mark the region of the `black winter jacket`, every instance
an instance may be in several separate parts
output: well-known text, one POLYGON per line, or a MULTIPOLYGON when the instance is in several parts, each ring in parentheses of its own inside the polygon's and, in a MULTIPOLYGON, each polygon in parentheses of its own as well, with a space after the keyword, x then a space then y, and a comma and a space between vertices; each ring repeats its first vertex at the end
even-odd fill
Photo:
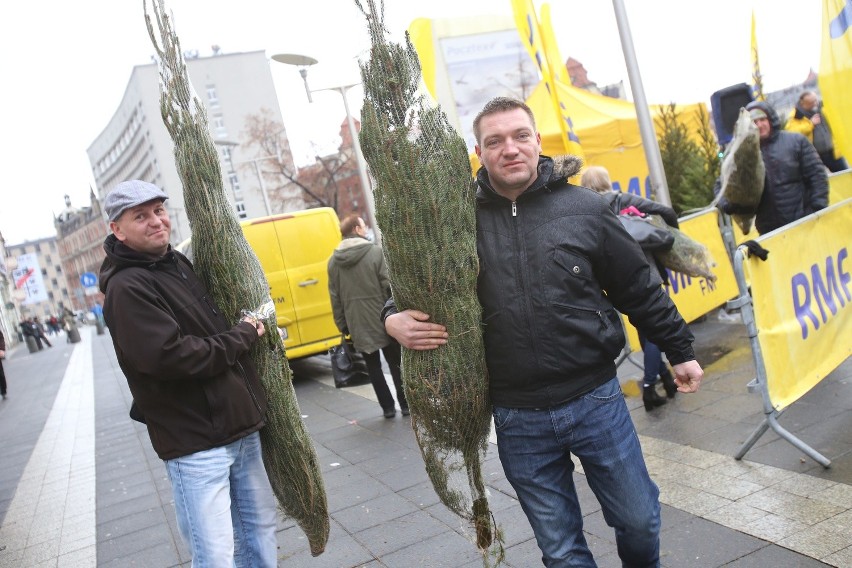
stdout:
POLYGON ((242 322, 232 328, 213 303, 185 256, 171 249, 164 257, 155 260, 134 251, 110 235, 105 242, 106 257, 100 271, 100 287, 105 294, 104 313, 120 366, 127 379, 134 400, 146 423, 153 447, 161 459, 171 459, 230 443, 260 429, 265 424, 266 396, 247 351, 259 337, 251 324, 242 322))
POLYGON ((540 157, 537 180, 513 203, 492 190, 486 170, 480 169, 477 180, 477 240, 480 265, 478 296, 483 309, 484 339, 492 403, 503 407, 546 407, 562 404, 593 389, 616 376, 615 360, 626 342, 617 309, 650 340, 664 349, 672 365, 694 359, 691 332, 649 266, 640 247, 624 229, 603 197, 588 189, 569 184, 566 179, 576 173, 579 163, 555 172, 553 159, 540 157))

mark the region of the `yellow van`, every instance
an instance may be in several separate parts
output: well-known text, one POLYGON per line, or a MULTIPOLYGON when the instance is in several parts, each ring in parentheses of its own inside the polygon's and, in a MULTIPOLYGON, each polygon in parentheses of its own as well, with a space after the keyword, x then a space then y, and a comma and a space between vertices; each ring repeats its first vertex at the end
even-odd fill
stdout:
MULTIPOLYGON (((340 344, 340 333, 334 322, 328 289, 327 263, 335 248, 341 241, 338 216, 334 210, 326 207, 299 211, 242 221, 240 225, 247 240, 260 261, 271 289, 271 296, 275 304, 278 325, 283 331, 287 357, 291 360, 327 352, 330 347, 340 344)), ((180 243, 176 248, 191 258, 190 240, 180 243)))

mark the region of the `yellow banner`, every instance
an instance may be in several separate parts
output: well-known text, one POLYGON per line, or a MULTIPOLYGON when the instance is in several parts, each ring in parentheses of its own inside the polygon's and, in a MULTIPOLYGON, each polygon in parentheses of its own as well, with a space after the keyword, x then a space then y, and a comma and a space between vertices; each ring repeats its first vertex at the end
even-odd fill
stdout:
MULTIPOLYGON (((564 100, 560 96, 551 63, 559 56, 554 54, 548 55, 545 42, 532 0, 512 0, 513 11, 518 31, 524 45, 541 73, 542 79, 549 96, 553 115, 558 118, 559 130, 562 140, 562 150, 558 154, 571 154, 583 157, 583 153, 578 139, 573 129, 573 123, 564 100)), ((551 30, 546 36, 553 38, 553 34, 551 30)))
POLYGON ((833 205, 847 199, 852 198, 852 170, 844 170, 846 171, 829 174, 829 204, 833 205))
MULTIPOLYGON (((737 296, 737 286, 735 276, 719 230, 717 209, 713 208, 705 211, 679 219, 680 230, 690 237, 706 246, 716 264, 713 271, 717 278, 715 282, 699 277, 691 277, 680 273, 667 270, 670 284, 666 289, 685 321, 690 322, 725 304, 729 300, 737 296)), ((625 318, 625 326, 628 332, 628 340, 633 351, 639 351, 638 334, 625 318)))
POLYGON ((765 365, 770 401, 775 409, 781 410, 799 399, 852 354, 852 259, 850 255, 852 216, 852 200, 847 200, 758 239, 760 245, 771 252, 766 262, 754 257, 744 260, 750 283, 759 340, 765 365))
POLYGON ((823 0, 823 31, 819 78, 819 85, 824 103, 824 112, 830 125, 837 155, 846 156, 847 160, 852 159, 852 111, 850 111, 849 94, 852 90, 852 0, 823 0))

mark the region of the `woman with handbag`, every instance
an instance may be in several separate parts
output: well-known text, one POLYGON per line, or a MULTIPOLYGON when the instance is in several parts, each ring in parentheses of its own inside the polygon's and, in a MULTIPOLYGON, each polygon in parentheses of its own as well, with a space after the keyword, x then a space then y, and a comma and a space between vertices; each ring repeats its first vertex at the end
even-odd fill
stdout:
POLYGON ((340 226, 343 239, 333 253, 328 264, 328 282, 334 319, 341 333, 351 335, 355 349, 363 355, 373 387, 385 418, 394 418, 396 414, 394 399, 387 384, 381 365, 380 352, 388 363, 395 387, 397 399, 403 416, 409 416, 409 409, 403 390, 401 375, 401 346, 386 333, 380 314, 386 300, 391 294, 387 268, 381 248, 367 239, 367 228, 362 218, 353 214, 344 218, 340 226))
MULTIPOLYGON (((678 228, 677 213, 670 207, 635 195, 614 191, 607 170, 599 166, 589 166, 582 176, 581 185, 602 194, 609 202, 611 208, 616 215, 621 215, 625 209, 634 209, 645 215, 659 215, 670 227, 678 228)), ((645 338, 639 333, 640 344, 643 350, 643 401, 646 411, 650 411, 666 403, 666 398, 661 396, 656 389, 658 378, 662 380, 667 397, 673 399, 677 391, 673 375, 663 360, 661 351, 658 346, 645 338)), ((653 251, 661 244, 655 241, 642 248, 650 265, 656 267, 662 283, 668 286, 668 275, 665 269, 654 256, 653 251)))

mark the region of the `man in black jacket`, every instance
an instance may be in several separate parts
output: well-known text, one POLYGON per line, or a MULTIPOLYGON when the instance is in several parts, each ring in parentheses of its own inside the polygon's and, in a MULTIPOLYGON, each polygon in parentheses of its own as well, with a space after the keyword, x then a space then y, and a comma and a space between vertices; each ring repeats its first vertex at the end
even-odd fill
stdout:
POLYGON ((155 185, 135 179, 118 184, 103 201, 112 232, 103 244, 107 255, 100 272, 100 286, 105 295, 104 312, 118 360, 134 398, 133 417, 145 422, 155 451, 164 460, 173 491, 179 531, 191 551, 193 566, 275 567, 277 563, 275 500, 262 462, 259 431, 265 424, 266 395, 247 352, 265 331, 262 322, 246 317, 232 327, 215 305, 187 259, 170 247, 170 219, 163 203, 167 195, 155 185))
MULTIPOLYGON (((723 197, 718 201, 718 207, 728 214, 755 214, 755 228, 762 235, 827 207, 828 203, 828 182, 826 170, 814 146, 801 134, 780 129, 780 118, 772 106, 763 101, 753 101, 746 106, 759 132, 761 153, 765 168, 764 189, 756 211, 741 208, 730 203, 723 197)), ((718 193, 722 184, 718 179, 714 191, 718 193)))
MULTIPOLYGON (((483 166, 477 174, 477 244, 480 267, 477 293, 482 306, 486 361, 500 460, 532 527, 547 567, 595 565, 582 533, 582 517, 572 477, 572 453, 582 462, 589 484, 601 504, 606 521, 615 529, 618 552, 624 566, 641 567, 659 566, 660 492, 649 476, 613 365, 625 341, 617 310, 628 315, 632 323, 668 354, 680 392, 697 391, 703 374, 693 355, 691 333, 653 274, 638 244, 626 232, 603 198, 587 189, 566 183, 579 170, 579 160, 558 164, 543 155, 532 112, 523 102, 501 97, 489 102, 474 120, 477 153, 483 166)), ((385 327, 406 349, 437 349, 449 340, 444 326, 429 321, 429 315, 412 309, 399 313, 386 309, 385 327)))

